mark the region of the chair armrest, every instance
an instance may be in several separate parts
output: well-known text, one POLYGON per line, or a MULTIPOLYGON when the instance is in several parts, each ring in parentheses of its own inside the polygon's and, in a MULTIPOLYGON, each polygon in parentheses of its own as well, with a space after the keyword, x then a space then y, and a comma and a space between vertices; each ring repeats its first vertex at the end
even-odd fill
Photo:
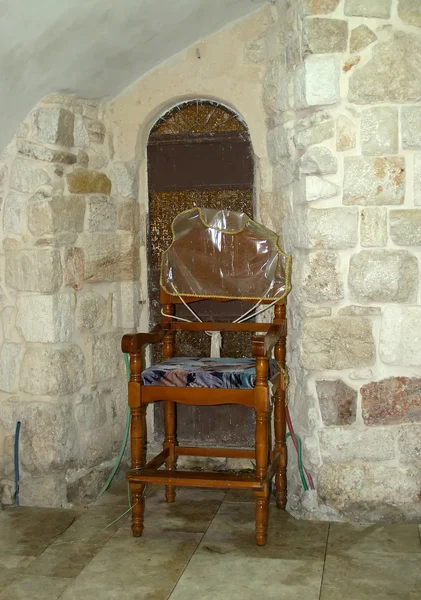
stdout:
POLYGON ((252 352, 254 357, 268 357, 269 355, 281 336, 284 330, 284 324, 273 324, 265 335, 259 335, 253 337, 252 346, 252 352))
POLYGON ((121 346, 123 352, 131 354, 140 352, 145 345, 158 343, 163 340, 169 328, 164 328, 161 324, 157 324, 153 329, 146 333, 127 334, 123 336, 121 346))

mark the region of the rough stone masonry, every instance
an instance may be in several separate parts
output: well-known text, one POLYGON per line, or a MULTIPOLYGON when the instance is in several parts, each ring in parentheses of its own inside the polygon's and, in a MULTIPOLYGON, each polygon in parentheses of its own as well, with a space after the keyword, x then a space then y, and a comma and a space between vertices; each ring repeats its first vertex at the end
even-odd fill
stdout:
POLYGON ((274 182, 283 198, 285 245, 293 255, 293 289, 289 303, 289 406, 297 432, 303 436, 304 461, 316 480, 316 491, 304 493, 294 468, 289 469, 289 507, 297 514, 312 518, 367 520, 421 520, 421 316, 419 274, 421 255, 421 46, 421 4, 416 0, 304 0, 295 3, 276 1, 280 34, 287 43, 273 60, 266 77, 265 103, 271 126, 267 144, 275 174, 274 182))

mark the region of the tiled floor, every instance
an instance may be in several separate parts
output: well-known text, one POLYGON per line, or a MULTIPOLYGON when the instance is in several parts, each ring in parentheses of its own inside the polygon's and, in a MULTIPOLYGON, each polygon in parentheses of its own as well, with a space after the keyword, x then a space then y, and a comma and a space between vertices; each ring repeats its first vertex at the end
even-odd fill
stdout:
POLYGON ((0 512, 0 600, 167 600, 361 600, 421 600, 421 551, 420 532, 417 525, 382 525, 360 526, 345 524, 298 521, 272 506, 269 543, 261 549, 254 544, 254 506, 251 495, 233 492, 188 489, 178 490, 177 503, 169 505, 164 502, 162 487, 148 492, 145 533, 141 539, 132 538, 128 515, 108 528, 103 529, 127 509, 127 490, 124 483, 118 483, 87 511, 53 509, 9 508, 0 512))

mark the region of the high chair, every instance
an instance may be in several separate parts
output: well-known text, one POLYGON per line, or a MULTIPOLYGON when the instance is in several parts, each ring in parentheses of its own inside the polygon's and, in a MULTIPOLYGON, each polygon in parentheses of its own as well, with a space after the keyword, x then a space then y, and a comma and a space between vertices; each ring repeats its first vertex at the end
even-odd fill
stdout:
POLYGON ((277 246, 277 236, 242 213, 195 208, 179 214, 172 224, 173 241, 162 257, 160 298, 162 307, 162 319, 150 332, 124 335, 121 349, 130 355, 129 405, 131 409, 131 469, 127 476, 131 492, 133 536, 141 536, 144 528, 144 484, 163 484, 167 502, 175 502, 177 486, 248 489, 255 493, 256 543, 262 547, 267 542, 269 497, 273 476, 275 480, 276 506, 285 509, 287 493, 286 472, 287 463, 285 407, 286 373, 285 368, 286 316, 286 297, 290 290, 290 258, 277 246), (176 403, 208 406, 224 404, 241 404, 255 411, 256 422, 253 449, 179 446, 176 437, 176 403), (217 343, 212 344, 214 357, 208 358, 174 357, 176 331, 207 331, 216 343, 220 332, 254 332, 250 358, 219 358, 217 343), (252 474, 176 470, 178 456, 246 458, 256 463, 252 474), (234 322, 202 322, 194 310, 194 303, 202 299, 224 302, 240 299, 250 303, 252 308, 234 322), (165 438, 162 451, 145 465, 145 408, 156 401, 164 401, 165 438), (162 343, 164 362, 145 368, 142 354, 146 345, 162 343), (272 306, 275 310, 272 322, 247 322, 272 306), (177 316, 176 308, 182 304, 188 308, 196 323, 177 316), (274 444, 270 442, 271 386, 274 412, 274 444))

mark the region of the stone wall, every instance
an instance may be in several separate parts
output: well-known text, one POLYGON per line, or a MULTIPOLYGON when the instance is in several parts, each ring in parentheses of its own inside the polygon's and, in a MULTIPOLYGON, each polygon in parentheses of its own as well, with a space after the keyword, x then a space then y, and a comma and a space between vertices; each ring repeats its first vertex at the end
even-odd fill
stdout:
POLYGON ((305 0, 293 3, 277 0, 280 37, 286 42, 281 54, 273 60, 265 80, 264 98, 270 126, 268 147, 274 170, 273 186, 282 200, 276 209, 286 216, 284 227, 286 248, 293 253, 293 290, 289 303, 289 331, 290 409, 297 432, 304 437, 304 461, 316 480, 316 491, 303 494, 294 463, 294 450, 290 448, 290 508, 298 514, 317 518, 386 519, 419 518, 421 478, 421 380, 419 264, 421 260, 421 108, 421 5, 415 0, 305 0))
POLYGON ((113 161, 112 141, 103 119, 103 107, 97 102, 55 94, 44 99, 24 121, 12 142, 1 156, 0 171, 2 210, 1 287, 2 344, 0 352, 0 495, 4 503, 13 502, 13 444, 16 421, 22 422, 20 441, 20 504, 58 506, 94 496, 108 474, 122 442, 127 410, 125 371, 120 346, 122 333, 136 329, 140 313, 137 186, 133 165, 113 161))

